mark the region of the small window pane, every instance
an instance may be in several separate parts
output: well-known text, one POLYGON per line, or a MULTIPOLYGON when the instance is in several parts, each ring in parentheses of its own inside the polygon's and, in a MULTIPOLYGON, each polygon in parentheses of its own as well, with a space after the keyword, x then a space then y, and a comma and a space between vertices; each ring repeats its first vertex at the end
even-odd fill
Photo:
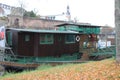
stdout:
POLYGON ((30 41, 30 35, 25 35, 25 41, 30 41))
POLYGON ((48 43, 53 41, 53 36, 49 34, 47 36, 47 41, 48 43))
POLYGON ((74 43, 75 41, 75 35, 66 35, 66 43, 74 43))
POLYGON ((40 37, 40 43, 45 43, 46 42, 45 35, 46 34, 41 34, 40 37))

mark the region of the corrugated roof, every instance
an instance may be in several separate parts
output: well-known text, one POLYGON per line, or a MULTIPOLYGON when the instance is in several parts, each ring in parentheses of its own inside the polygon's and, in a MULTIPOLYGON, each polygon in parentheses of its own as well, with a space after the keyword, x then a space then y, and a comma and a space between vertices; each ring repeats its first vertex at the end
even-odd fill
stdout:
POLYGON ((30 29, 19 29, 13 28, 9 28, 9 30, 15 30, 21 32, 29 32, 42 33, 59 33, 63 34, 61 33, 66 34, 81 34, 79 32, 73 31, 65 31, 53 30, 42 30, 30 29))
POLYGON ((85 27, 102 27, 100 26, 87 24, 74 23, 64 23, 62 24, 57 25, 55 26, 59 27, 67 25, 72 25, 82 27, 80 26, 85 27))

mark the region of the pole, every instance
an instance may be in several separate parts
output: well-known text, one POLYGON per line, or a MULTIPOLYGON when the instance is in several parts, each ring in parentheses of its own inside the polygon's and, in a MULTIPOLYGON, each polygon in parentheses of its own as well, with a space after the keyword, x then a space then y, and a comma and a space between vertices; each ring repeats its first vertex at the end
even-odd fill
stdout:
POLYGON ((119 8, 120 4, 120 0, 115 0, 115 23, 116 37, 116 61, 119 62, 120 62, 120 6, 119 8))

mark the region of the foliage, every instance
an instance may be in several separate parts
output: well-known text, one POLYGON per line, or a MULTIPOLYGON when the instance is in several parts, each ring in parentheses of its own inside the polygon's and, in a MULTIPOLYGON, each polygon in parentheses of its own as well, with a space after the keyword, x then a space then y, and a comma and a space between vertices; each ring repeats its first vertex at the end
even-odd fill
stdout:
POLYGON ((118 64, 114 61, 116 60, 111 59, 107 59, 107 60, 98 61, 94 61, 86 63, 78 64, 70 64, 59 66, 54 67, 47 69, 41 70, 42 68, 40 70, 38 69, 34 71, 24 73, 20 74, 15 74, 11 76, 5 77, 0 78, 0 80, 120 80, 120 64, 118 64))
POLYGON ((24 14, 25 17, 36 17, 37 15, 32 11, 28 11, 27 13, 27 10, 24 14))
POLYGON ((1 18, 0 16, 0 20, 7 20, 8 18, 4 16, 2 16, 1 18))

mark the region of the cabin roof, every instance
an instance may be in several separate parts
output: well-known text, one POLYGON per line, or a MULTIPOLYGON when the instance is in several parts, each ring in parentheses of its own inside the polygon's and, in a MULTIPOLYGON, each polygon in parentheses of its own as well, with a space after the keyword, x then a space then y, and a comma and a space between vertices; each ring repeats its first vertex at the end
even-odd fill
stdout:
POLYGON ((76 23, 64 23, 62 24, 61 24, 55 26, 59 27, 67 25, 72 25, 82 27, 97 27, 95 28, 100 27, 102 26, 100 26, 88 24, 84 24, 76 23))
POLYGON ((53 30, 42 30, 30 29, 20 29, 12 28, 7 29, 9 30, 13 30, 21 32, 28 32, 41 33, 59 33, 63 34, 61 33, 66 34, 81 34, 79 32, 73 31, 65 31, 53 30))

